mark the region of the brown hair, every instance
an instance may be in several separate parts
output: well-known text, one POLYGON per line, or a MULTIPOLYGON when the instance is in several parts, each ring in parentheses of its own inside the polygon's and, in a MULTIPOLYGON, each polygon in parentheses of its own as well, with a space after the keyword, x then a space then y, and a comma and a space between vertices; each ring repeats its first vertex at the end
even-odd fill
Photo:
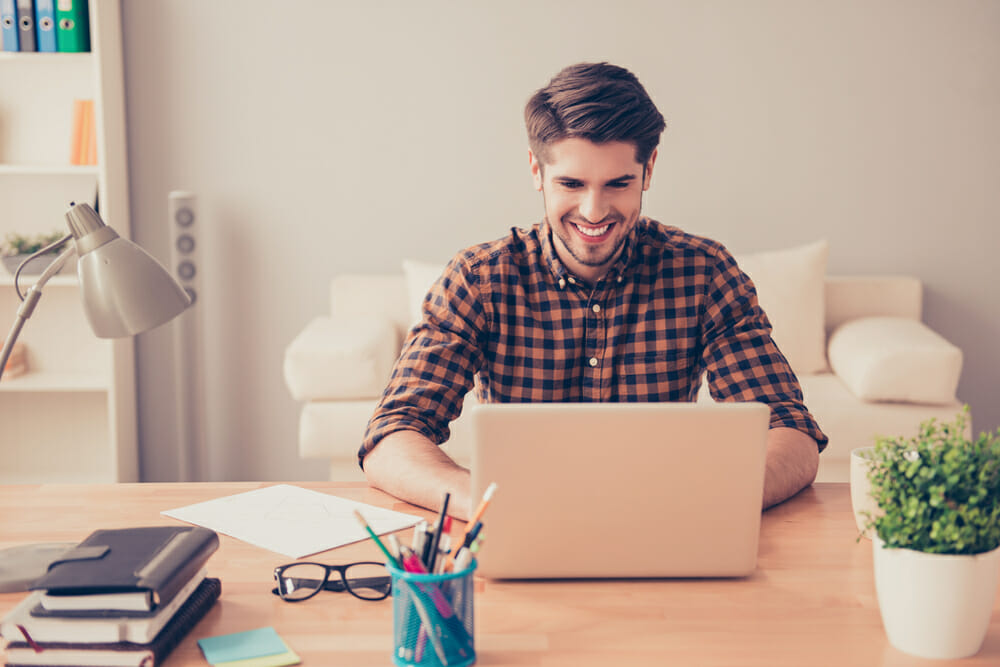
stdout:
POLYGON ((636 161, 645 165, 658 144, 660 136, 666 126, 664 119, 636 77, 625 68, 605 63, 581 63, 567 67, 554 76, 546 86, 538 90, 529 100, 525 108, 525 121, 531 150, 543 164, 548 159, 547 148, 550 144, 569 137, 583 138, 596 143, 618 141, 634 143, 636 150, 636 161))

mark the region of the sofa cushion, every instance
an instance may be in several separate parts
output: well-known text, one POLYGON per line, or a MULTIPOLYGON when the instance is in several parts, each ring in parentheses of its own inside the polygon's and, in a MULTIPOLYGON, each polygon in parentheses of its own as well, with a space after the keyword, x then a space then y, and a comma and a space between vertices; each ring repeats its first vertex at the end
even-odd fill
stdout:
POLYGON ((398 338, 392 323, 386 320, 363 320, 340 322, 327 317, 313 319, 285 350, 284 378, 291 393, 296 400, 328 400, 380 396, 385 387, 398 354, 398 338))
POLYGON ((907 318, 891 317, 868 317, 850 321, 837 328, 830 337, 829 352, 831 367, 857 397, 869 401, 891 401, 932 404, 953 404, 962 364, 962 351, 921 322, 907 318))
POLYGON ((824 240, 814 243, 793 248, 749 254, 734 255, 738 265, 754 282, 761 307, 765 310, 772 325, 772 337, 797 375, 826 371, 824 315, 824 284, 829 244, 824 240))
POLYGON ((921 422, 931 418, 951 421, 962 406, 957 402, 935 406, 905 403, 868 402, 859 400, 835 373, 822 373, 800 377, 800 382, 804 395, 805 403, 829 439, 829 443, 820 456, 820 467, 816 482, 848 482, 850 452, 854 448, 873 445, 877 436, 899 436, 908 438, 917 434, 921 422))
POLYGON ((433 263, 410 259, 406 259, 402 261, 403 272, 405 277, 411 327, 422 319, 422 304, 430 288, 443 273, 446 265, 445 263, 433 263))

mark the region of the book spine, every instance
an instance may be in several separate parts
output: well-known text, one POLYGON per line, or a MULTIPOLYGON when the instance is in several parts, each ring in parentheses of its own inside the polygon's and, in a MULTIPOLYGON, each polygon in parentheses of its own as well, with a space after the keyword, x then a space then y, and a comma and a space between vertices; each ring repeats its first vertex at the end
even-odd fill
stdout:
POLYGON ((92 100, 83 100, 82 116, 78 154, 79 161, 77 164, 83 165, 87 164, 87 158, 89 150, 90 133, 89 130, 92 120, 93 113, 92 100))
MULTIPOLYGON (((6 658, 9 664, 14 664, 17 658, 29 651, 36 656, 51 652, 52 662, 35 660, 33 664, 60 665, 77 665, 84 661, 73 657, 71 653, 97 658, 101 654, 121 654, 127 652, 135 652, 137 656, 136 665, 142 664, 146 652, 151 653, 154 664, 159 664, 195 627, 208 612, 221 595, 221 581, 217 578, 206 578, 150 643, 142 644, 129 642, 97 643, 9 640, 6 647, 6 658), (55 662, 64 659, 68 662, 55 662)), ((96 662, 86 661, 85 664, 101 664, 96 662)))
POLYGON ((96 116, 94 108, 94 101, 90 100, 88 105, 89 109, 89 121, 86 126, 87 140, 87 154, 80 156, 84 158, 84 164, 89 165, 97 165, 97 144, 96 121, 96 116))
POLYGON ((73 108, 72 131, 70 145, 70 165, 78 165, 82 164, 80 153, 82 144, 82 140, 84 117, 84 100, 77 99, 73 101, 73 108))

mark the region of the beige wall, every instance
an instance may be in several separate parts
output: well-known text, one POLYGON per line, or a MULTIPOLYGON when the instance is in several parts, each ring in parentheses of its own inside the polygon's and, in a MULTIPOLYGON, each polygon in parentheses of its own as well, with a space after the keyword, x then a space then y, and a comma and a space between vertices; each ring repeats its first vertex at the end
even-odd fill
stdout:
MULTIPOLYGON (((298 461, 295 447, 298 405, 287 394, 280 373, 283 348, 309 319, 326 309, 327 282, 336 272, 395 270, 404 256, 443 260, 459 247, 538 220, 542 204, 531 186, 520 111, 529 94, 566 63, 606 59, 635 70, 669 121, 645 211, 653 217, 721 240, 738 253, 787 246, 824 237, 830 240, 830 273, 907 273, 926 281, 926 320, 967 353, 960 398, 971 402, 977 430, 1000 425, 995 378, 1000 377, 1000 301, 993 271, 1000 233, 1000 2, 892 0, 620 2, 287 2, 255 0, 123 0, 133 223, 137 239, 163 258, 167 255, 166 192, 191 189, 201 200, 210 476, 219 479, 322 479, 323 464, 298 461)), ((171 479, 174 468, 168 337, 160 330, 139 338, 143 469, 147 479, 171 479)))

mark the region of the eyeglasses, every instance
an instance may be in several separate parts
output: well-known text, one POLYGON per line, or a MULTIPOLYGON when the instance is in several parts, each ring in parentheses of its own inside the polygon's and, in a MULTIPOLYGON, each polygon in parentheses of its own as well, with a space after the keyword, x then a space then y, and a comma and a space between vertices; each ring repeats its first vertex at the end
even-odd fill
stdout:
POLYGON ((365 600, 383 600, 391 593, 391 578, 384 564, 375 562, 358 562, 345 565, 327 565, 311 562, 301 562, 275 567, 274 576, 277 585, 271 592, 286 601, 297 602, 311 598, 322 590, 341 592, 346 590, 356 597, 365 600), (330 580, 330 572, 339 572, 340 579, 330 580))

